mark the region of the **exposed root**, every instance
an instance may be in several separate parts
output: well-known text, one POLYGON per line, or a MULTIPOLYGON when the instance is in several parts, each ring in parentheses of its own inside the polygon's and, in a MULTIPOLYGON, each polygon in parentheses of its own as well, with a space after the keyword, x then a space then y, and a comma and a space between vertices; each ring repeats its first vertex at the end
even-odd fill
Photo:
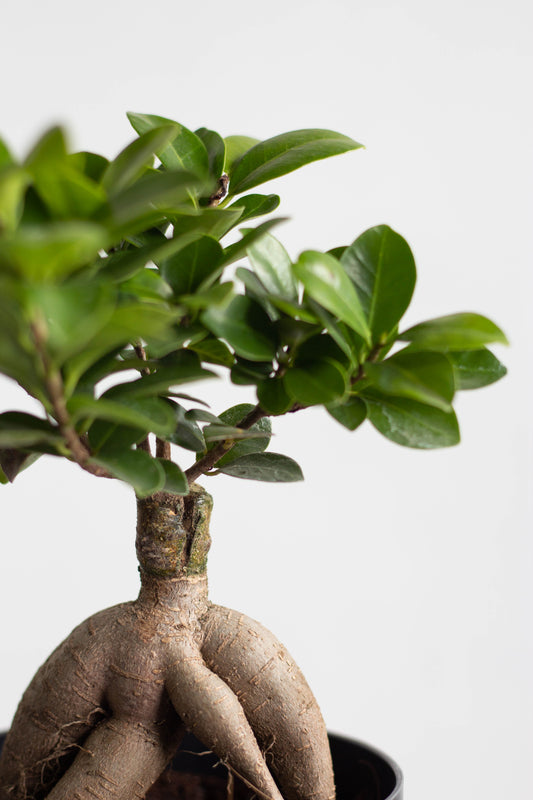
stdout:
POLYGON ((158 531, 164 543, 164 559, 147 529, 140 524, 137 544, 141 557, 142 588, 138 600, 99 613, 80 625, 41 667, 23 697, 0 759, 0 800, 140 800, 159 777, 174 754, 187 728, 228 768, 227 800, 233 800, 235 775, 263 800, 333 800, 334 784, 326 730, 315 699, 295 663, 271 633, 245 615, 208 603, 205 573, 210 501, 196 489, 183 505, 153 499, 142 507, 140 516, 158 531))

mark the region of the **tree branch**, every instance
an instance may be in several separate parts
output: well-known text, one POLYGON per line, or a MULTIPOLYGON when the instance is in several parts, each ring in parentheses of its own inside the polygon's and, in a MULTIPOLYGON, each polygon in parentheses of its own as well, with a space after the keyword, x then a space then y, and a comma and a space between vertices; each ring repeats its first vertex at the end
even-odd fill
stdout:
MULTIPOLYGON (((190 486, 200 475, 205 474, 215 466, 216 462, 232 449, 235 444, 235 440, 228 439, 217 444, 189 468, 184 472, 190 486)), ((250 429, 257 421, 270 415, 258 404, 238 423, 236 427, 246 430, 250 429)))
POLYGON ((71 421, 66 405, 63 382, 60 371, 51 364, 46 349, 46 329, 44 321, 39 321, 32 324, 31 329, 37 353, 40 359, 44 374, 46 392, 51 405, 52 413, 73 460, 86 471, 98 477, 112 478, 113 476, 103 468, 90 463, 91 453, 78 435, 71 421))

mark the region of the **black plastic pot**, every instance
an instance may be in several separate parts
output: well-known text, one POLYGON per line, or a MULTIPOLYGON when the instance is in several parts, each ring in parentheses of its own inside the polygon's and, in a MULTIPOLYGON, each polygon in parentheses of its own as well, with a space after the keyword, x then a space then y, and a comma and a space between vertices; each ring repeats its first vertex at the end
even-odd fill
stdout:
MULTIPOLYGON (((337 789, 337 800, 403 800, 403 779, 399 767, 385 755, 363 743, 332 734, 329 735, 337 789)), ((169 770, 157 785, 157 790, 152 789, 147 797, 162 800, 172 797, 191 798, 225 796, 226 790, 227 771, 212 754, 206 755, 204 746, 191 735, 187 735, 169 770)), ((235 800, 251 795, 242 785, 240 789, 236 787, 235 800)), ((0 752, 6 736, 0 734, 0 752)))

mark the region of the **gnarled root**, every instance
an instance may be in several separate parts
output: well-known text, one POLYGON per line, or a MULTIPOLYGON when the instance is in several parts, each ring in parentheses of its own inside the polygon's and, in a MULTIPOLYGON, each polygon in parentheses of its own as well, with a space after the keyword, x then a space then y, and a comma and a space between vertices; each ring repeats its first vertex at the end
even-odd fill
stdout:
POLYGON ((137 543, 143 584, 137 601, 120 605, 95 615, 75 629, 37 673, 21 701, 0 760, 0 800, 127 800, 142 798, 170 760, 188 728, 263 800, 334 800, 333 774, 326 731, 317 703, 296 664, 271 633, 246 616, 208 603, 205 562, 208 546, 209 503, 206 494, 195 491, 184 511, 165 496, 160 502, 154 497, 144 501, 137 543), (157 536, 146 536, 153 526, 157 536))

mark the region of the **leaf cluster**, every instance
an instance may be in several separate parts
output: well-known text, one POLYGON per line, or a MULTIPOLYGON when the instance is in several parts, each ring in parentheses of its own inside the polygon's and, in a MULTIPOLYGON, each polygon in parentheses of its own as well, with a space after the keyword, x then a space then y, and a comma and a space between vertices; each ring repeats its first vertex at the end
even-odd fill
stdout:
POLYGON ((455 391, 491 384, 506 372, 486 345, 506 342, 503 332, 487 318, 469 312, 433 319, 405 330, 399 326, 415 288, 416 270, 410 247, 400 235, 384 224, 367 230, 351 244, 325 252, 305 251, 294 261, 271 231, 281 220, 270 216, 280 204, 278 195, 249 192, 258 186, 313 161, 361 147, 350 138, 328 130, 299 130, 260 142, 243 136, 224 137, 204 127, 194 132, 173 121, 152 115, 128 114, 137 137, 112 160, 91 152, 70 152, 61 128, 49 130, 21 162, 0 142, 0 370, 41 403, 42 417, 11 411, 0 415, 0 480, 12 479, 44 453, 65 457, 95 473, 125 480, 142 496, 161 490, 186 495, 191 475, 223 473, 237 477, 274 481, 299 480, 302 472, 291 458, 267 451, 272 431, 269 417, 321 405, 345 428, 353 431, 367 419, 384 436, 407 447, 430 448, 454 445, 460 438, 453 406, 455 391), (234 385, 255 385, 258 406, 237 405, 217 415, 182 388, 190 383, 218 377, 226 371, 234 385), (186 472, 170 458, 170 444, 189 452, 195 461, 186 472), (157 437, 156 454, 151 453, 149 436, 157 437))

